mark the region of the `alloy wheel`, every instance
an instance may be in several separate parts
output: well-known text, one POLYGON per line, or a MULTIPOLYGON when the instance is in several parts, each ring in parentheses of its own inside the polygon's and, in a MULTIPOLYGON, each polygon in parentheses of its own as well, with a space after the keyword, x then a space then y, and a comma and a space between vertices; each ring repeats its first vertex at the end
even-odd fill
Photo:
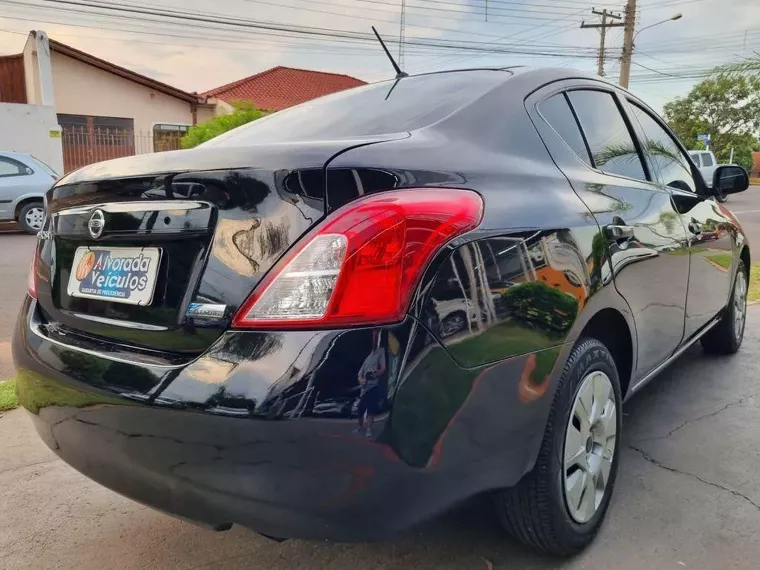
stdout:
POLYGON ((582 524, 588 522, 596 512, 601 504, 608 484, 617 442, 617 412, 612 384, 606 373, 599 371, 593 371, 584 378, 576 395, 566 430, 564 453, 564 490, 565 500, 569 513, 576 522, 582 524))
POLYGON ((42 207, 35 207, 29 209, 26 213, 24 217, 26 224, 31 228, 35 230, 41 230, 44 222, 44 211, 42 207))
POLYGON ((746 315, 747 291, 747 280, 744 271, 739 271, 736 277, 736 281, 734 289, 734 296, 733 300, 734 306, 734 332, 737 340, 741 340, 743 333, 746 315))

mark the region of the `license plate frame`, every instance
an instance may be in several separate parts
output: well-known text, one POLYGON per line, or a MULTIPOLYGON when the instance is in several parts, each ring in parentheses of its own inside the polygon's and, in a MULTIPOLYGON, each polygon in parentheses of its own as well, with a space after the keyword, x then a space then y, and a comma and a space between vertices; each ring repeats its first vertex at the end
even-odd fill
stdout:
POLYGON ((152 303, 162 257, 162 249, 155 247, 129 247, 79 246, 75 252, 67 286, 67 294, 71 297, 97 300, 132 305, 147 306, 152 303))

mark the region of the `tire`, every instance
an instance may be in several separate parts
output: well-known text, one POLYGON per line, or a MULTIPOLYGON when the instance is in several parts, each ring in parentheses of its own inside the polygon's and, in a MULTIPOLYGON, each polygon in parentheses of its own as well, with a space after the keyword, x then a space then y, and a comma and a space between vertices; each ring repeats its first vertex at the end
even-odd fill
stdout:
POLYGON ((719 191, 715 194, 715 196, 716 200, 721 203, 725 203, 728 199, 728 195, 725 194, 719 191))
POLYGON ((30 234, 36 234, 41 230, 44 223, 44 207, 43 202, 29 202, 22 207, 19 213, 18 223, 23 231, 30 234))
MULTIPOLYGON (((514 487, 500 492, 496 498, 497 513, 507 531, 520 541, 553 554, 566 556, 582 550, 593 540, 602 524, 614 486, 618 465, 622 415, 620 385, 615 363, 608 349, 598 339, 580 339, 568 359, 556 391, 539 454, 533 469, 514 487), (602 385, 601 375, 605 375, 609 381, 609 394, 598 399, 591 397, 592 419, 600 401, 606 402, 602 409, 607 417, 606 448, 596 449, 598 432, 592 431, 585 444, 573 454, 565 443, 572 426, 581 426, 577 430, 583 442, 583 427, 576 414, 576 400, 582 387, 586 396, 589 378, 594 389, 597 381, 602 385), (594 486, 593 494, 583 494, 590 488, 584 484, 574 513, 566 489, 566 483, 579 480, 586 481, 596 464, 588 461, 589 440, 595 452, 603 452, 607 456, 608 476, 601 490, 594 486), (565 469, 566 447, 568 456, 586 454, 579 463, 565 469), (585 516, 580 516, 585 499, 592 499, 593 510, 585 509, 585 516), (578 466, 585 461, 585 470, 578 466)), ((592 477, 591 482, 603 480, 603 474, 597 479, 592 477)), ((602 424, 593 423, 602 431, 602 424)))
POLYGON ((467 327, 467 316, 465 312, 458 311, 446 317, 441 324, 441 338, 446 338, 455 334, 463 330, 467 327))
POLYGON ((738 265, 730 300, 718 324, 702 337, 701 341, 704 351, 710 354, 733 354, 738 351, 742 343, 744 330, 746 322, 748 275, 747 268, 741 259, 738 265))

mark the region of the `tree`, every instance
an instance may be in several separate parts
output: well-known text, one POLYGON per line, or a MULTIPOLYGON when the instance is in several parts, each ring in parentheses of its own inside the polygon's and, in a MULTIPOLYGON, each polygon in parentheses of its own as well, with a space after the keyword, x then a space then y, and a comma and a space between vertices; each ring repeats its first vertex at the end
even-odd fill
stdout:
POLYGON ((712 148, 720 162, 729 162, 730 150, 734 146, 734 162, 748 169, 752 166, 751 151, 760 149, 757 134, 760 129, 760 75, 739 73, 722 70, 696 85, 687 96, 673 100, 664 106, 664 115, 671 127, 688 148, 697 150, 705 148, 697 139, 698 134, 710 134, 712 148))
POLYGON ((234 111, 230 114, 216 116, 209 120, 191 127, 181 141, 182 148, 192 148, 213 138, 223 133, 265 116, 268 112, 255 107, 249 102, 233 102, 234 111))

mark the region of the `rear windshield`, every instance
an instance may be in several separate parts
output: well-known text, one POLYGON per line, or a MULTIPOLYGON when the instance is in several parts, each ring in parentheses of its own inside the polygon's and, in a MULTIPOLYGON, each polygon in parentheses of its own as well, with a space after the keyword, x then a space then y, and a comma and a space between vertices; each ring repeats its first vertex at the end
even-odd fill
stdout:
POLYGON ((440 73, 403 78, 397 82, 392 80, 351 89, 304 103, 257 120, 213 139, 202 146, 242 146, 265 143, 357 137, 415 130, 435 123, 478 98, 503 82, 508 72, 492 70, 472 70, 464 72, 440 73))

